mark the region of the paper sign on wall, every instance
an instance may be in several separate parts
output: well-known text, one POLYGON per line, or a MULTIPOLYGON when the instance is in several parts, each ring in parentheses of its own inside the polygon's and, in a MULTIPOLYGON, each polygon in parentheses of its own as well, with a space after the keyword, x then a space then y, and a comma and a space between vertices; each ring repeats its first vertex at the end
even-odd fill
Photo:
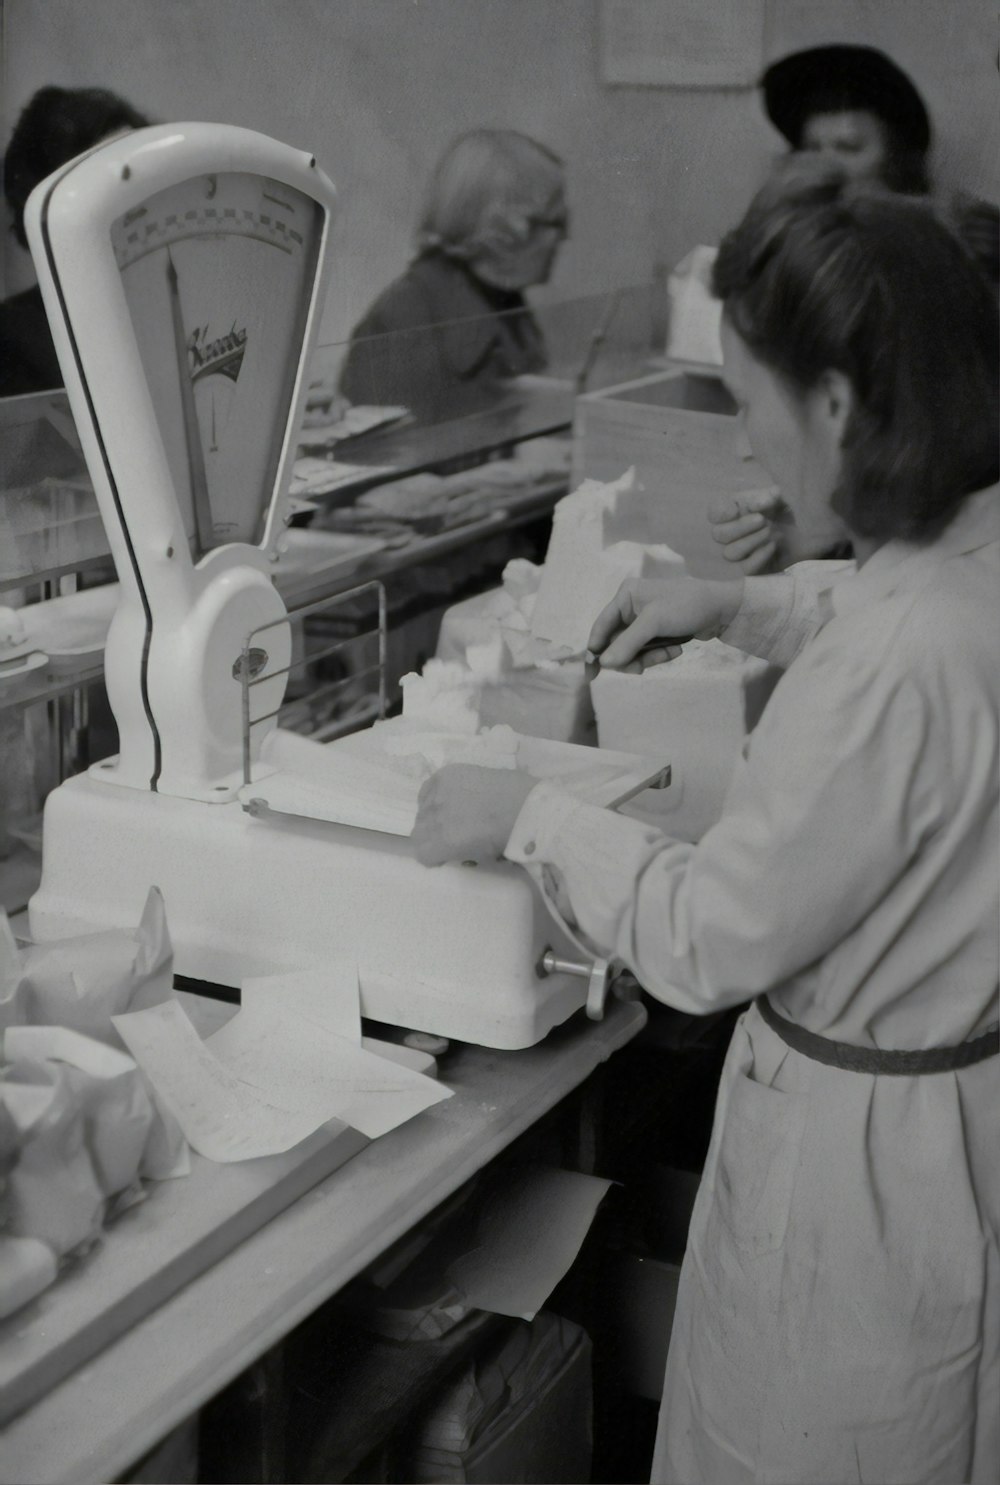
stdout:
POLYGON ((601 11, 601 43, 602 77, 606 83, 688 88, 747 87, 755 85, 762 69, 765 22, 765 0, 664 0, 603 0, 601 11))

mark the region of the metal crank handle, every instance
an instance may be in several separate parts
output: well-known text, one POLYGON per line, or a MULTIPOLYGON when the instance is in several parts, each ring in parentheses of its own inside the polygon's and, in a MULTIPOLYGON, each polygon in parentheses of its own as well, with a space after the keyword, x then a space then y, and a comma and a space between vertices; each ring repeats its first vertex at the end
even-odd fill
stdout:
POLYGON ((603 1019, 605 1001, 608 989, 610 964, 606 958, 596 958, 590 962, 571 960, 559 957, 551 948, 547 948, 542 955, 539 966, 539 973, 544 976, 561 973, 588 980, 586 1011, 588 1018, 595 1020, 603 1019))

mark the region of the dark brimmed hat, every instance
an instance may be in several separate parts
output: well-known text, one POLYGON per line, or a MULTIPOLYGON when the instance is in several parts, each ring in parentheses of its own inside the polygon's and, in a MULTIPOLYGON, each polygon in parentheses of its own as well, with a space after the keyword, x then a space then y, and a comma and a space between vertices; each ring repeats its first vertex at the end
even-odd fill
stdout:
POLYGON ((931 124, 924 102, 906 74, 881 51, 862 45, 828 45, 794 53, 774 63, 765 71, 760 84, 768 117, 795 149, 799 146, 805 121, 815 113, 855 109, 873 113, 891 129, 902 146, 924 155, 931 141, 931 124))

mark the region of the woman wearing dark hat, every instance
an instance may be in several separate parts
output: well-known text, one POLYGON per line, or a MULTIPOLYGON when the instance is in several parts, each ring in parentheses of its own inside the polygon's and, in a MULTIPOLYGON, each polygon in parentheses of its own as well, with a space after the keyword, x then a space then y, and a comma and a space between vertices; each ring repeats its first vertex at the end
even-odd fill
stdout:
POLYGON ((776 62, 764 73, 761 84, 767 115, 795 151, 813 151, 835 158, 851 178, 877 181, 892 190, 912 194, 928 192, 927 156, 931 141, 931 124, 925 105, 909 77, 880 51, 866 46, 829 45, 795 53, 776 62))
MULTIPOLYGON (((839 44, 815 47, 784 57, 766 69, 760 84, 767 116, 799 156, 813 155, 836 162, 848 179, 868 181, 900 194, 930 195, 928 162, 933 130, 927 109, 911 79, 883 52, 868 46, 839 44)), ((806 557, 850 555, 846 551, 824 552, 795 530, 778 495, 756 493, 717 505, 708 513, 714 538, 723 548, 724 556, 749 574, 771 571, 806 557)), ((995 288, 1000 278, 1000 214, 994 204, 959 194, 937 201, 943 217, 995 288)))

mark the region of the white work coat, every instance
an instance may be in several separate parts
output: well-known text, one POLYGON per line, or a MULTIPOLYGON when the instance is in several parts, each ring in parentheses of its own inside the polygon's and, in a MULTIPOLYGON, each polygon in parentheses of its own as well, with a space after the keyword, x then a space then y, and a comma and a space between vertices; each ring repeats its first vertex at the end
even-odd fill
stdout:
MULTIPOLYGON (((521 811, 505 851, 569 906, 579 934, 629 965, 649 992, 683 1011, 709 1012, 768 992, 778 1012, 816 1033, 857 1046, 893 1050, 947 1046, 977 1036, 997 1021, 1000 722, 1000 489, 971 496, 943 536, 927 548, 889 542, 860 569, 821 593, 814 578, 749 579, 743 609, 722 638, 788 665, 734 774, 722 819, 696 846, 670 840, 651 825, 581 804, 548 783, 537 786, 521 811)), ((752 1007, 739 1021, 723 1072, 712 1139, 682 1268, 652 1480, 708 1485, 748 1482, 983 1482, 995 1480, 1000 1456, 1000 1268, 997 1248, 1000 1057, 953 1073, 875 1076, 829 1067, 790 1049, 752 1007)))

